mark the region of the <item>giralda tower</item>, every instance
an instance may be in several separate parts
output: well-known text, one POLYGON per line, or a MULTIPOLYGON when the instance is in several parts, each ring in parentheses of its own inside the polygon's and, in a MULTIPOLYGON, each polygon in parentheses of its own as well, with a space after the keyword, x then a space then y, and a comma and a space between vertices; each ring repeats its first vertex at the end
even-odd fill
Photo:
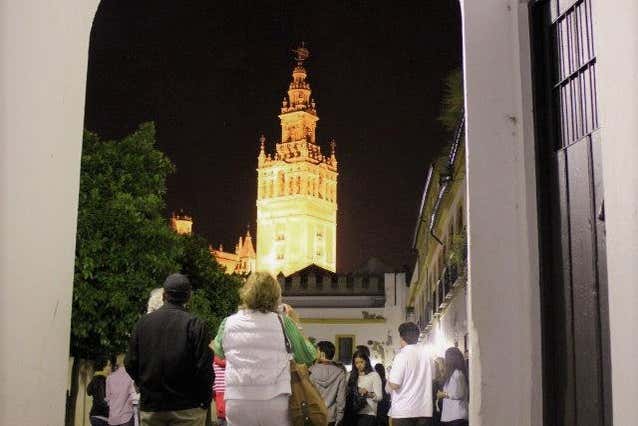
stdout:
POLYGON ((329 156, 323 155, 316 139, 316 129, 318 118, 315 100, 311 98, 311 91, 304 63, 310 53, 303 45, 294 51, 296 62, 287 94, 283 99, 279 117, 281 122, 281 140, 276 143, 275 152, 271 154, 266 151, 264 136, 260 137, 260 151, 258 157, 257 232, 257 270, 268 271, 274 274, 281 272, 286 276, 313 263, 332 272, 336 270, 337 163, 334 141, 330 145, 331 151, 329 156))

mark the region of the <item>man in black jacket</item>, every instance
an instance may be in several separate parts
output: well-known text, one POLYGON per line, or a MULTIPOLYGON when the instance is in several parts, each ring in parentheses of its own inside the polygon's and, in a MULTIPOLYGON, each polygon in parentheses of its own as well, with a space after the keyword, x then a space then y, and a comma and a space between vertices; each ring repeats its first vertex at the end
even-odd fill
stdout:
POLYGON ((142 426, 168 425, 177 424, 181 425, 204 426, 206 417, 206 411, 212 401, 212 385, 214 377, 212 366, 211 336, 205 324, 187 311, 184 306, 191 296, 191 287, 188 278, 181 274, 171 274, 164 283, 164 305, 157 310, 142 317, 136 325, 131 337, 125 363, 126 370, 139 388, 141 393, 140 405, 142 426))

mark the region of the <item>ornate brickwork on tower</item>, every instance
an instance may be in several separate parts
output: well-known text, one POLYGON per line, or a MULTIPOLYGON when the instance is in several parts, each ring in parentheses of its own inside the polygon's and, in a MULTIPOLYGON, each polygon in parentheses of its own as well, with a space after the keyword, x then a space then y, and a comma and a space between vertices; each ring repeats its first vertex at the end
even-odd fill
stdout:
POLYGON ((260 150, 258 159, 257 232, 257 269, 287 275, 291 274, 311 264, 315 264, 330 271, 336 271, 337 160, 335 154, 335 145, 332 141, 330 155, 323 155, 316 139, 316 127, 318 119, 315 101, 311 97, 311 91, 304 62, 310 54, 304 46, 296 49, 296 65, 293 70, 287 97, 283 99, 280 117, 281 123, 281 140, 277 142, 274 153, 267 153, 265 136, 260 138, 260 150))

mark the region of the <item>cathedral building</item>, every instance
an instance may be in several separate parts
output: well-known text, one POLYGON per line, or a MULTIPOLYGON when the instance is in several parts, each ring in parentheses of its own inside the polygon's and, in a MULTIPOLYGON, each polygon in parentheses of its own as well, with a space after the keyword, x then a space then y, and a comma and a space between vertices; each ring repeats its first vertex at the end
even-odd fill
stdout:
MULTIPOLYGON (((222 245, 220 243, 218 250, 209 245, 209 250, 211 255, 224 269, 227 274, 233 274, 246 275, 256 270, 256 254, 249 229, 244 237, 240 236, 233 252, 225 252, 222 245)), ((181 212, 178 214, 173 213, 170 219, 170 228, 179 235, 192 235, 193 218, 181 212)))
POLYGON ((218 249, 209 248, 211 254, 220 265, 224 267, 227 274, 233 274, 246 275, 255 270, 256 264, 256 256, 250 232, 247 230, 245 237, 239 237, 238 243, 236 244, 234 253, 224 251, 222 246, 220 245, 218 249))
POLYGON ((258 157, 257 234, 257 269, 279 274, 289 275, 309 265, 313 264, 332 272, 336 270, 337 162, 333 140, 330 155, 324 155, 316 139, 316 128, 318 119, 316 102, 312 98, 304 62, 309 56, 308 50, 303 46, 295 50, 296 62, 287 94, 283 99, 280 116, 281 128, 281 140, 276 142, 274 153, 267 152, 265 136, 260 137, 260 151, 258 157))
POLYGON ((181 235, 191 235, 192 233, 193 220, 192 217, 185 215, 182 211, 178 214, 173 213, 170 219, 170 227, 177 233, 181 235))

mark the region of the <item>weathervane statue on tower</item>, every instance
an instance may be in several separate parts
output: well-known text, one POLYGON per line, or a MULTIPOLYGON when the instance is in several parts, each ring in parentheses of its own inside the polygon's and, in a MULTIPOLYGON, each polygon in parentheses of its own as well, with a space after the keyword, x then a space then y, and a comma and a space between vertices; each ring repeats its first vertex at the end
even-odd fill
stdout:
POLYGON ((305 47, 305 42, 302 41, 300 47, 296 48, 291 51, 296 54, 295 58, 298 66, 302 66, 305 60, 309 58, 310 54, 309 50, 305 47))

